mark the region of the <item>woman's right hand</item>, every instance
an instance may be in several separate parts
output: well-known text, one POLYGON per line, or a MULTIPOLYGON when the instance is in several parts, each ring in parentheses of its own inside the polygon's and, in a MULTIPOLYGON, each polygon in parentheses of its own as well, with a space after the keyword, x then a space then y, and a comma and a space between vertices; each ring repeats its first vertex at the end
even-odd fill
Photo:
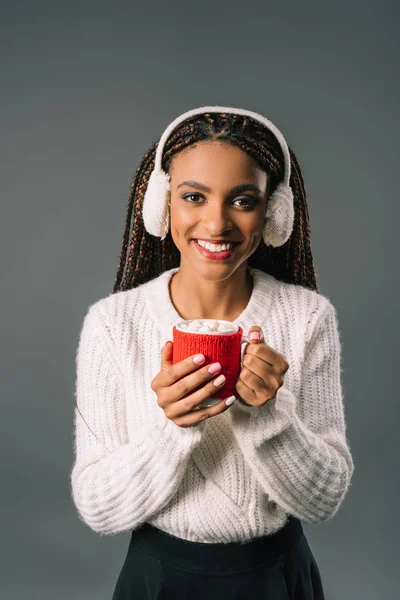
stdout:
POLYGON ((168 341, 161 350, 161 370, 153 379, 151 385, 152 390, 156 393, 158 405, 164 410, 166 416, 177 425, 183 427, 195 425, 208 418, 219 414, 228 409, 231 405, 226 405, 226 398, 212 407, 197 407, 202 402, 212 396, 224 386, 225 379, 217 387, 214 383, 221 375, 220 370, 210 374, 209 370, 210 364, 201 368, 201 363, 194 362, 194 358, 200 355, 192 355, 181 361, 173 364, 172 357, 173 342, 168 341))

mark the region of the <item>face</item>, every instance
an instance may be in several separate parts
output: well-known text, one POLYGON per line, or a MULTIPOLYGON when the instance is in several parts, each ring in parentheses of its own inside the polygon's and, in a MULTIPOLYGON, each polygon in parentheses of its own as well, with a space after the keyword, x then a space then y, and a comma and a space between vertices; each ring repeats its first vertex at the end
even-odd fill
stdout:
POLYGON ((261 240, 268 195, 268 175, 252 157, 235 145, 214 141, 205 141, 192 146, 178 154, 172 161, 169 172, 171 180, 171 234, 174 242, 181 254, 181 267, 193 269, 207 279, 225 279, 240 267, 257 248, 261 240), (204 248, 204 239, 215 243, 233 243, 233 249, 217 253, 218 247, 204 248))

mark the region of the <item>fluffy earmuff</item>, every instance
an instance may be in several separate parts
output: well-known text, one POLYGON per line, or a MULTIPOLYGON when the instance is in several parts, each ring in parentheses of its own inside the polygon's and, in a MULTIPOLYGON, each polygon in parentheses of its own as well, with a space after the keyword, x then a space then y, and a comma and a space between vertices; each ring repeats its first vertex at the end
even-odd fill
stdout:
POLYGON ((170 179, 169 175, 159 168, 154 168, 150 176, 143 204, 143 219, 147 232, 164 240, 169 230, 170 214, 168 198, 168 193, 171 189, 170 179))
POLYGON ((293 193, 290 187, 280 183, 272 195, 268 198, 267 207, 263 232, 263 239, 265 244, 275 247, 283 245, 289 238, 293 230, 294 216, 293 193))

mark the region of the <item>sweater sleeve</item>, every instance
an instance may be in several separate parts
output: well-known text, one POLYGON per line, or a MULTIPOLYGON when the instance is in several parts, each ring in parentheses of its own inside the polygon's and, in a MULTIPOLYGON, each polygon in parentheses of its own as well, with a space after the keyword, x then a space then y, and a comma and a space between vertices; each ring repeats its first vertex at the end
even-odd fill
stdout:
POLYGON ((349 486, 354 469, 353 461, 347 442, 341 386, 340 341, 335 307, 328 301, 318 319, 317 324, 306 347, 300 391, 297 397, 283 384, 274 398, 259 408, 245 405, 239 400, 233 405, 231 411, 233 430, 246 460, 265 493, 290 514, 308 523, 317 523, 333 517, 338 510, 349 486))
POLYGON ((178 488, 184 474, 190 453, 201 440, 205 422, 189 427, 179 427, 162 413, 160 419, 147 421, 129 436, 126 429, 124 386, 110 335, 110 328, 102 326, 102 318, 95 310, 93 304, 85 317, 76 354, 76 376, 74 420, 74 440, 75 460, 70 477, 71 493, 79 518, 93 530, 104 535, 110 535, 136 528, 160 510, 169 500, 178 488))

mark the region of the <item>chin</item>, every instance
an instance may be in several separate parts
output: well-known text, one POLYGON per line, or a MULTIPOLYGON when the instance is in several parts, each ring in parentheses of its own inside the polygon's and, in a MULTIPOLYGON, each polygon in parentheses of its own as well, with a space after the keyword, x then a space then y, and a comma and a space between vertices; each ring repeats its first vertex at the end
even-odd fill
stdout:
POLYGON ((208 281, 223 281, 229 278, 243 263, 229 263, 225 262, 209 261, 209 263, 201 265, 197 264, 190 263, 194 271, 204 279, 208 281))

